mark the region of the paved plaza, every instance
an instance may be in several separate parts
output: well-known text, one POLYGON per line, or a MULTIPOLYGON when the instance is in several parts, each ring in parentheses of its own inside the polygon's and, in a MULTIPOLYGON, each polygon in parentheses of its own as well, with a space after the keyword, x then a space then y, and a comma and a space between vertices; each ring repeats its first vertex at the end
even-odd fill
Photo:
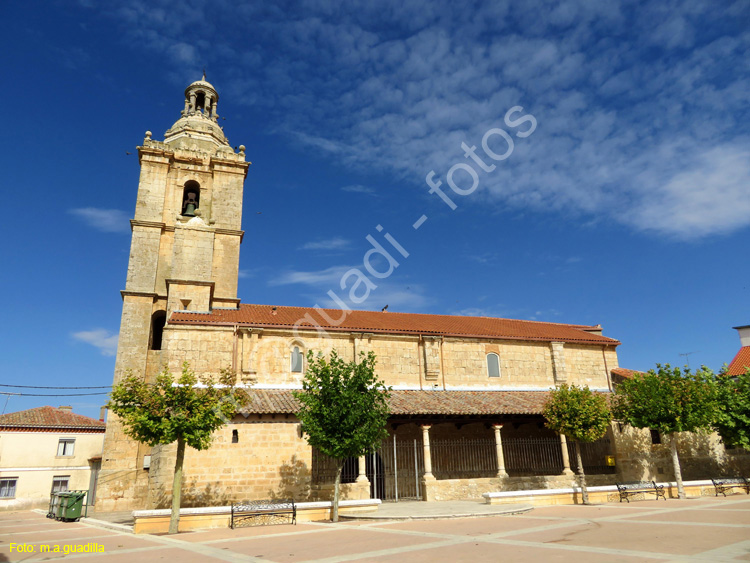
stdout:
POLYGON ((352 521, 337 524, 314 523, 200 531, 170 536, 134 536, 122 526, 94 522, 62 523, 49 520, 37 512, 0 513, 0 561, 22 561, 30 563, 61 558, 78 561, 117 563, 254 561, 285 562, 308 561, 341 562, 345 561, 422 562, 447 561, 545 561, 606 562, 659 560, 670 561, 750 561, 750 495, 740 494, 727 497, 661 501, 642 501, 589 506, 563 506, 541 507, 521 514, 448 519, 352 521), (83 553, 71 553, 76 550, 89 550, 83 553))

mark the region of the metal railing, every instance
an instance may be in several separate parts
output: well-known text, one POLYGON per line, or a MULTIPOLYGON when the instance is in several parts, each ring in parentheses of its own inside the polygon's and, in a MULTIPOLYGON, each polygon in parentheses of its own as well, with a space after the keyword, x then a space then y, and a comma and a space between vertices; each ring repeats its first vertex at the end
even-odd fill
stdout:
POLYGON ((511 438, 502 440, 505 469, 510 476, 531 476, 554 475, 562 473, 564 466, 562 457, 561 442, 558 437, 542 438, 511 438))
MULTIPOLYGON (((420 498, 420 480, 424 472, 423 445, 421 439, 391 437, 382 442, 376 452, 367 455, 365 472, 371 485, 371 497, 386 500, 420 498)), ((430 454, 433 474, 437 480, 456 479, 491 478, 498 474, 496 440, 485 438, 463 438, 450 440, 432 439, 430 445, 430 454)), ((539 437, 535 438, 503 438, 502 445, 505 469, 511 477, 560 475, 564 468, 560 437, 539 437)), ((580 443, 585 474, 612 474, 616 472, 616 467, 607 465, 606 459, 611 453, 610 440, 605 438, 592 443, 580 443)), ((335 461, 313 449, 312 468, 313 484, 332 484, 335 477, 335 461)), ((351 458, 345 462, 342 474, 342 483, 353 483, 359 474, 358 459, 351 458)), ((567 442, 571 469, 576 472, 575 442, 567 442)))
POLYGON ((479 439, 430 440, 430 448, 433 474, 437 480, 450 479, 463 479, 493 477, 498 475, 496 445, 494 439, 479 439))
MULTIPOLYGON (((612 454, 610 439, 604 438, 593 442, 580 442, 581 452, 584 470, 585 474, 616 474, 616 466, 606 464, 606 458, 612 454)), ((575 472, 577 468, 575 449, 575 443, 569 441, 568 448, 571 467, 575 472)))

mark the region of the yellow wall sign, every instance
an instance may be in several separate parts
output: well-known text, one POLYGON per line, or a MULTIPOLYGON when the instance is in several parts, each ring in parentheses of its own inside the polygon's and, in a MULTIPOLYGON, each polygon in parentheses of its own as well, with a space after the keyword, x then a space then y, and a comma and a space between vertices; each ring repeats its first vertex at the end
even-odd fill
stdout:
POLYGON ((606 465, 609 466, 615 466, 615 457, 613 456, 606 456, 606 465))

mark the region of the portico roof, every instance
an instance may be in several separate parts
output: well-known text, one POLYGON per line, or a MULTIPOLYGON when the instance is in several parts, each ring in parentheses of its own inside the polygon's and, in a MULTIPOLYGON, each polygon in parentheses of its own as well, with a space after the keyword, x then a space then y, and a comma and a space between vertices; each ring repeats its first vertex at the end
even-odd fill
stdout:
MULTIPOLYGON (((432 390, 393 390, 388 402, 392 416, 423 415, 523 415, 541 414, 549 395, 549 391, 454 391, 432 390)), ((257 414, 295 414, 299 409, 299 402, 294 398, 292 389, 249 389, 249 401, 239 412, 244 415, 257 414)))

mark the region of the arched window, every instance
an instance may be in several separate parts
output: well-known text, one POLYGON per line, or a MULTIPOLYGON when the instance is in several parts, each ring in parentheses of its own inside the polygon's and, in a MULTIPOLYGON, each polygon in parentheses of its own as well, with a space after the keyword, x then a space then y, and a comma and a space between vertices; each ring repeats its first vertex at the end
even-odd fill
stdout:
POLYGON ((195 210, 199 208, 200 198, 200 185, 195 181, 192 180, 185 183, 181 210, 181 214, 184 216, 195 216, 195 210))
POLYGON ((293 346, 291 353, 291 371, 294 373, 301 373, 303 370, 303 355, 301 351, 299 346, 293 346))
POLYGON ((498 354, 494 353, 488 353, 487 356, 487 366, 488 376, 491 378, 500 378, 500 371, 499 358, 498 354))
POLYGON ((233 430, 232 431, 232 443, 238 443, 239 441, 238 431, 239 430, 235 429, 233 430))
POLYGON ((162 350, 162 342, 163 332, 166 322, 166 311, 157 311, 152 314, 151 325, 150 348, 152 350, 162 350))
POLYGON ((205 110, 205 105, 206 97, 204 93, 199 91, 197 94, 196 98, 196 102, 195 104, 196 110, 205 110))

